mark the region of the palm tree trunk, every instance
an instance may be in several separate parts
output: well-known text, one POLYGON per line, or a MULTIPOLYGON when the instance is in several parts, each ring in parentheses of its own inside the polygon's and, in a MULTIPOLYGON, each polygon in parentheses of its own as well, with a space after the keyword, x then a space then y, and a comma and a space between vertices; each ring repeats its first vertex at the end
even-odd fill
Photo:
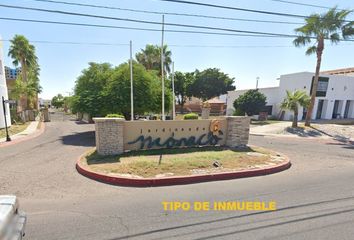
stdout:
POLYGON ((293 128, 297 128, 298 126, 298 109, 296 109, 298 108, 294 109, 294 116, 293 120, 292 125, 293 128))
POLYGON ((317 50, 317 59, 316 70, 314 80, 312 86, 311 101, 309 106, 308 109, 305 121, 305 126, 310 126, 311 122, 312 114, 315 102, 319 78, 321 63, 323 50, 324 48, 324 40, 322 39, 320 39, 318 43, 317 50))

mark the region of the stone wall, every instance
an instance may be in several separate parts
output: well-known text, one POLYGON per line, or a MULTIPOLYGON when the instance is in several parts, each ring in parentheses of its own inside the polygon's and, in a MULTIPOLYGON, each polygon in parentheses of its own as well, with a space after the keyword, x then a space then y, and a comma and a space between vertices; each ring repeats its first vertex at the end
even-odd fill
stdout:
MULTIPOLYGON (((212 120, 199 120, 167 121, 139 121, 129 122, 119 118, 94 118, 96 134, 96 142, 97 152, 101 155, 111 155, 120 154, 127 150, 139 150, 139 144, 132 144, 128 143, 141 136, 147 137, 150 136, 154 139, 160 138, 158 143, 162 143, 171 136, 176 140, 183 138, 194 138, 197 143, 197 139, 204 135, 202 143, 208 145, 205 141, 206 137, 211 135, 207 135, 210 131, 210 124, 212 120)), ((250 119, 249 117, 242 117, 236 116, 234 117, 226 117, 223 119, 219 120, 220 128, 223 134, 219 134, 220 140, 218 141, 218 145, 227 146, 231 148, 242 147, 248 144, 250 119)))
POLYGON ((227 131, 226 146, 232 148, 246 146, 248 143, 249 138, 250 118, 248 117, 232 116, 228 116, 230 117, 226 117, 227 123, 227 131))
POLYGON ((124 152, 124 124, 125 120, 120 118, 94 118, 95 126, 95 132, 96 144, 97 152, 101 155, 113 155, 120 154, 124 152))

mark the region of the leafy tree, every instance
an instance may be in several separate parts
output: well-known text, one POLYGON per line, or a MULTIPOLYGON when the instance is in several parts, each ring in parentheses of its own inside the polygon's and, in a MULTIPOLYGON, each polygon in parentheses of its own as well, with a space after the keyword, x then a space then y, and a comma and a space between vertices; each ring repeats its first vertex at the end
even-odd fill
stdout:
POLYGON ((191 95, 202 99, 205 101, 211 98, 227 93, 227 91, 235 90, 234 82, 234 78, 231 78, 226 74, 220 71, 220 69, 214 68, 210 68, 201 72, 197 70, 195 72, 195 81, 191 84, 190 91, 191 95))
POLYGON ((310 55, 316 53, 317 59, 315 75, 312 87, 311 101, 307 112, 305 125, 310 127, 310 123, 316 96, 316 91, 318 84, 323 51, 325 46, 325 40, 329 40, 333 44, 337 44, 342 40, 346 40, 354 35, 354 21, 346 21, 346 18, 351 11, 347 10, 339 10, 338 11, 336 7, 331 9, 327 12, 323 14, 313 14, 304 20, 307 22, 304 26, 294 29, 299 34, 297 38, 293 41, 296 47, 310 45, 306 52, 306 55, 310 55))
POLYGON ((179 104, 181 107, 181 111, 183 114, 183 107, 187 99, 187 97, 191 96, 191 86, 195 79, 194 77, 194 73, 189 73, 175 72, 174 81, 175 79, 175 93, 177 97, 178 106, 179 104))
MULTIPOLYGON (((147 44, 145 48, 146 49, 141 49, 141 52, 137 53, 136 56, 137 61, 144 66, 148 70, 156 70, 161 76, 161 47, 157 45, 155 45, 147 44)), ((170 68, 172 61, 172 52, 168 49, 167 45, 164 45, 163 49, 164 57, 164 71, 168 73, 170 73, 170 68)))
POLYGON ((57 94, 59 95, 54 96, 51 101, 52 106, 56 107, 57 108, 62 108, 64 104, 64 98, 61 94, 57 94))
POLYGON ((259 114, 259 112, 263 110, 266 104, 266 96, 258 91, 258 89, 252 89, 254 90, 249 90, 243 94, 241 95, 235 100, 233 105, 237 112, 243 112, 250 116, 254 115, 259 114))
POLYGON ((81 75, 77 78, 76 84, 74 88, 73 107, 73 112, 78 112, 87 113, 93 116, 104 116, 112 111, 108 111, 109 106, 107 106, 106 100, 104 92, 108 82, 108 80, 112 75, 114 70, 109 63, 103 63, 101 64, 89 62, 89 68, 83 70, 81 75))
MULTIPOLYGON (((133 67, 133 71, 134 79, 133 83, 134 95, 134 114, 143 114, 147 112, 161 112, 161 93, 162 95, 161 86, 161 81, 154 71, 147 71, 143 65, 134 62, 133 67)), ((109 79, 105 90, 105 94, 107 97, 107 105, 110 106, 110 113, 115 112, 122 113, 126 119, 130 119, 130 75, 129 64, 124 63, 114 69, 113 73, 109 79)), ((167 87, 165 90, 165 103, 171 102, 171 92, 167 87)), ((166 103, 165 108, 166 112, 171 106, 166 103)), ((164 86, 168 86, 167 82, 164 86)))
MULTIPOLYGON (((77 79, 74 91, 76 93, 72 97, 72 112, 79 112, 88 113, 93 117, 98 116, 102 117, 112 113, 122 113, 126 119, 130 119, 130 71, 129 64, 125 63, 114 68, 108 63, 101 64, 91 63, 88 69, 83 70, 82 75, 77 79)), ((157 74, 153 71, 147 71, 143 65, 133 62, 134 86, 134 113, 139 114, 143 114, 147 112, 161 112, 161 81, 157 74)), ((166 88, 165 102, 171 102, 171 92, 166 88)), ((171 106, 166 104, 166 111, 171 106)))
POLYGON ((13 59, 13 63, 16 67, 20 65, 21 67, 21 76, 17 80, 14 92, 15 97, 19 99, 23 96, 27 102, 25 108, 33 108, 36 104, 37 94, 41 92, 41 87, 39 83, 39 73, 40 69, 38 64, 34 46, 22 35, 15 35, 13 39, 11 40, 11 44, 8 55, 13 59))
POLYGON ((298 127, 298 120, 299 106, 304 107, 308 107, 308 104, 309 106, 311 100, 309 96, 307 95, 305 91, 297 90, 293 92, 291 92, 287 90, 286 92, 287 96, 286 97, 281 104, 281 108, 290 110, 294 112, 294 116, 292 124, 293 129, 294 128, 298 127))

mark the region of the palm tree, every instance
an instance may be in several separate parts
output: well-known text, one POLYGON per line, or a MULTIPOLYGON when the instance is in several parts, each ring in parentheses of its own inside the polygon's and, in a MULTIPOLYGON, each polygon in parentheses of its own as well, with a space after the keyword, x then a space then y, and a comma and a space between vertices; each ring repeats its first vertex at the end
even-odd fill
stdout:
POLYGON ((17 67, 19 64, 21 67, 21 77, 17 80, 20 81, 17 85, 16 94, 21 101, 21 107, 23 108, 32 109, 34 106, 33 100, 37 99, 37 95, 40 91, 39 80, 39 67, 37 62, 37 58, 35 52, 35 47, 22 35, 15 35, 13 39, 11 40, 11 44, 8 55, 13 59, 13 64, 17 67))
POLYGON ((287 96, 286 97, 281 104, 280 108, 290 110, 294 112, 294 116, 292 124, 293 129, 294 128, 298 127, 298 120, 299 106, 303 107, 307 107, 310 103, 311 98, 307 95, 305 91, 297 90, 293 92, 287 91, 286 92, 287 96))
MULTIPOLYGON (((161 47, 160 47, 156 45, 147 44, 145 48, 146 49, 141 49, 141 52, 137 53, 136 56, 137 61, 141 64, 144 65, 147 70, 155 70, 159 72, 160 75, 161 73, 161 47)), ((170 50, 168 50, 167 45, 164 45, 163 49, 164 57, 164 70, 165 72, 170 73, 170 66, 172 62, 172 57, 171 59, 172 54, 170 50)))
POLYGON ((322 58, 323 51, 325 46, 325 40, 329 40, 332 44, 336 44, 343 40, 347 40, 354 35, 354 21, 346 21, 346 17, 352 12, 348 10, 342 10, 338 11, 336 7, 334 7, 327 12, 323 14, 313 14, 306 18, 306 24, 294 30, 298 33, 298 36, 293 42, 296 47, 304 46, 310 44, 310 47, 306 50, 306 55, 310 55, 316 53, 317 57, 317 61, 315 75, 314 80, 312 86, 311 101, 307 112, 305 125, 310 126, 311 118, 315 101, 319 77, 322 58))

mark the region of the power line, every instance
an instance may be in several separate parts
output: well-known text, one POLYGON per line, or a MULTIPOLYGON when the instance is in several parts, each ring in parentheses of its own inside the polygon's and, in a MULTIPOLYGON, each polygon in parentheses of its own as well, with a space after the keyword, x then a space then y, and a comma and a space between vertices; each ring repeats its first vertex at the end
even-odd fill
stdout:
POLYGON ((208 15, 196 14, 181 13, 173 12, 168 12, 154 11, 140 10, 128 8, 125 8, 109 6, 90 4, 77 3, 64 1, 46 0, 32 0, 32 1, 49 3, 66 5, 75 6, 85 7, 114 10, 125 11, 126 11, 138 13, 142 13, 160 15, 182 16, 189 17, 205 18, 214 19, 227 20, 234 21, 255 22, 260 23, 283 24, 291 24, 296 25, 303 24, 300 22, 279 21, 267 20, 248 19, 242 18, 225 17, 208 15))
POLYGON ((207 3, 195 2, 180 0, 159 0, 159 1, 176 3, 183 4, 195 5, 209 7, 225 9, 230 10, 242 11, 256 13, 263 14, 280 16, 287 17, 303 18, 307 18, 309 16, 302 15, 292 14, 277 12, 268 11, 251 9, 241 8, 228 6, 222 5, 211 4, 207 3))
MULTIPOLYGON (((143 20, 124 18, 113 17, 98 15, 88 14, 73 12, 62 11, 58 10, 54 10, 39 8, 26 7, 9 5, 0 4, 0 7, 10 8, 17 9, 35 11, 45 12, 58 14, 71 15, 85 17, 104 19, 113 20, 124 21, 138 23, 148 24, 161 25, 161 22, 143 20)), ((181 24, 173 23, 165 23, 165 25, 170 26, 178 27, 193 28, 213 30, 222 31, 242 33, 251 34, 270 35, 274 36, 287 37, 296 37, 296 35, 287 34, 273 33, 254 31, 241 30, 235 29, 225 28, 213 27, 198 25, 181 24)))
MULTIPOLYGON (((313 7, 318 8, 327 9, 331 9, 332 7, 323 6, 319 5, 310 4, 306 3, 302 3, 290 1, 282 0, 271 0, 271 1, 283 3, 296 5, 305 6, 313 7)), ((341 8, 340 10, 342 10, 341 8)))
MULTIPOLYGON (((192 48, 226 48, 224 49, 233 48, 292 48, 295 46, 291 45, 202 45, 194 44, 186 45, 172 44, 167 45, 170 47, 192 48)), ((31 43, 48 44, 69 45, 88 45, 109 46, 121 46, 125 47, 130 45, 127 43, 115 43, 93 42, 87 42, 65 41, 60 41, 38 40, 30 40, 31 43)), ((345 46, 354 45, 352 44, 344 44, 340 45, 332 45, 335 46, 345 46)), ((4 39, 0 41, 4 41, 9 42, 12 40, 8 39, 4 39)), ((142 45, 140 46, 144 46, 146 45, 142 45)))
MULTIPOLYGON (((45 20, 27 19, 16 18, 12 18, 0 17, 1 20, 13 21, 28 22, 34 23, 51 24, 64 25, 75 26, 88 27, 105 28, 116 29, 135 30, 142 31, 161 32, 161 30, 159 29, 148 28, 126 27, 111 25, 89 24, 70 22, 49 21, 45 20)), ((269 37, 273 38, 277 36, 267 35, 248 34, 226 33, 219 32, 199 31, 177 30, 165 30, 165 32, 176 33, 198 34, 209 35, 235 36, 240 37, 269 37)))

